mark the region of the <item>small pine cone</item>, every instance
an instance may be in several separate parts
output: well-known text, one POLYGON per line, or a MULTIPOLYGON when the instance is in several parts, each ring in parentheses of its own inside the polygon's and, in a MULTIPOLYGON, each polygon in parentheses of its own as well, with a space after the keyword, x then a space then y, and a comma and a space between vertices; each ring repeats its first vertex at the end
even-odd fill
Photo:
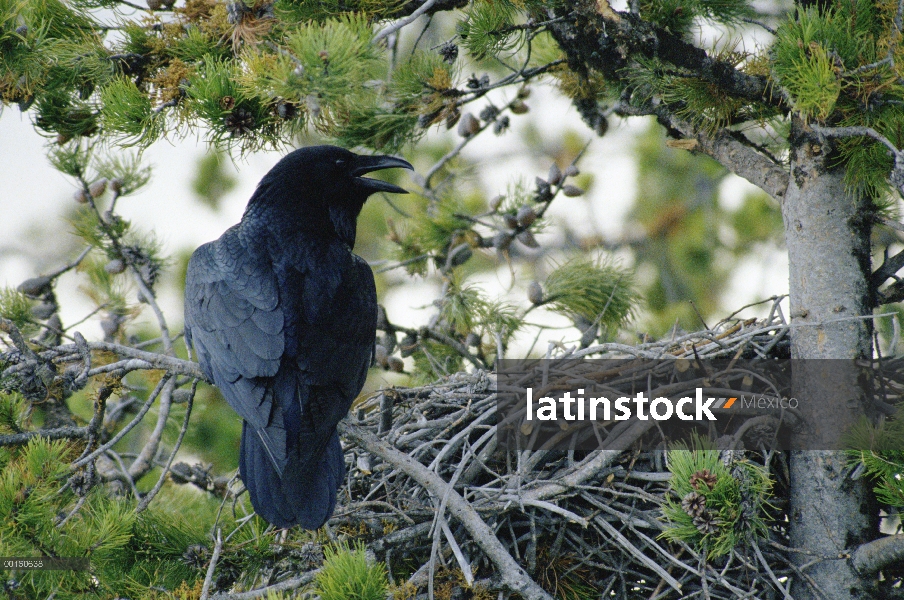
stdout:
POLYGON ((120 274, 124 272, 126 267, 124 261, 120 259, 113 259, 106 264, 104 268, 107 273, 114 274, 120 274))
POLYGON ((191 568, 201 570, 208 564, 209 550, 206 546, 201 544, 196 544, 188 547, 182 556, 182 561, 191 568))
POLYGON ((706 485, 709 490, 713 489, 717 481, 717 477, 707 469, 703 469, 696 472, 690 477, 689 484, 697 490, 701 489, 700 485, 701 483, 706 485))
POLYGON ((493 238, 492 246, 500 250, 506 250, 510 245, 513 239, 512 234, 501 232, 496 234, 493 238))
POLYGON ((413 333, 409 333, 401 340, 400 346, 401 356, 406 357, 411 356, 418 346, 418 339, 417 335, 413 333))
POLYGON ((450 250, 449 264, 453 267, 462 265, 472 257, 473 252, 468 244, 464 243, 450 250))
POLYGON ((510 120, 508 116, 504 115, 495 122, 493 126, 493 130, 494 134, 499 135, 505 133, 508 129, 510 125, 510 120))
POLYGON ((51 317, 58 309, 56 303, 52 302, 43 302, 31 308, 31 313, 34 318, 40 321, 43 321, 51 317))
POLYGON ((389 356, 385 347, 380 344, 376 344, 374 348, 374 359, 376 364, 386 368, 390 367, 388 362, 389 356))
POLYGON ((89 187, 89 192, 93 198, 97 198, 103 195, 107 188, 108 182, 106 178, 102 178, 92 183, 89 187))
POLYGON ((438 119, 440 111, 436 111, 428 114, 421 114, 418 118, 418 126, 424 129, 428 128, 438 119))
POLYGON ((153 11, 154 10, 159 10, 162 6, 163 4, 162 0, 146 0, 146 3, 149 9, 153 11))
POLYGON ((171 400, 172 403, 177 404, 186 403, 192 396, 192 392, 188 389, 178 389, 173 392, 171 400))
POLYGON ((480 122, 470 113, 465 113, 459 122, 457 131, 460 136, 467 138, 474 135, 480 131, 480 122))
POLYGON ((574 177, 580 173, 579 169, 574 165, 570 165, 565 169, 564 174, 565 177, 574 177))
POLYGON ((511 229, 515 229, 518 225, 518 220, 516 216, 510 213, 506 213, 502 215, 506 226, 511 229))
POLYGON ((451 130, 456 124, 458 124, 461 118, 461 111, 456 107, 447 113, 445 124, 447 130, 451 130))
POLYGON ((389 369, 395 372, 400 373, 404 372, 404 363, 402 359, 396 356, 389 356, 388 361, 389 369))
POLYGON ((69 479, 69 484, 74 493, 80 497, 85 497, 97 482, 97 477, 93 471, 90 472, 83 469, 72 475, 69 479))
POLYGON ((494 121, 498 117, 500 110, 495 106, 491 104, 485 107, 479 114, 479 118, 485 122, 494 121))
POLYGON ((535 180, 536 184, 536 190, 534 200, 537 202, 544 202, 550 200, 553 196, 550 183, 537 176, 535 180))
POLYGON ((716 533, 721 524, 720 520, 714 517, 711 512, 705 510, 699 515, 693 518, 693 523, 702 534, 707 535, 716 533))
POLYGON ((530 248, 539 248, 540 245, 535 238, 533 234, 528 229, 517 234, 517 238, 521 243, 530 248))
POLYGON ((607 132, 609 127, 608 120, 604 116, 600 115, 594 127, 595 131, 599 137, 603 137, 607 132))
POLYGON ((52 278, 45 276, 38 277, 32 278, 26 280, 17 286, 17 290, 29 297, 36 298, 51 290, 52 278))
POLYGON ((528 298, 531 303, 535 305, 540 305, 543 301, 543 291, 542 287, 538 281, 532 281, 529 285, 527 291, 528 298))
POLYGON ((121 323, 119 319, 114 317, 114 318, 105 319, 101 321, 101 325, 106 341, 112 341, 112 340, 119 330, 121 323))
POLYGON ((582 195, 585 193, 583 189, 573 185, 568 184, 564 186, 563 185, 562 190, 565 196, 572 197, 577 197, 582 195))
POLYGON ((110 190, 113 194, 118 195, 122 192, 123 186, 123 180, 119 178, 115 178, 109 181, 109 187, 110 190))
POLYGON ((297 111, 295 104, 289 102, 281 101, 276 104, 276 113, 278 117, 284 120, 288 120, 292 118, 296 115, 297 111))
POLYGON ((532 207, 528 205, 522 205, 519 209, 516 216, 518 225, 522 227, 527 227, 534 223, 537 217, 536 213, 532 207))
POLYGON ((529 109, 528 105, 523 102, 519 100, 515 102, 510 106, 511 113, 519 115, 527 113, 529 109))
POLYGON ((505 195, 497 195, 489 201, 489 206, 490 210, 494 212, 498 211, 498 210, 505 198, 505 195))
POLYGON ((743 527, 750 524, 756 516, 757 511, 755 502, 750 499, 743 499, 740 504, 739 519, 739 525, 743 527))
POLYGON ((466 84, 469 89, 478 89, 486 87, 490 85, 490 79, 488 74, 483 74, 480 78, 473 74, 468 80, 466 84))
POLYGON ((682 499, 681 504, 686 513, 693 517, 696 517, 705 512, 706 502, 705 497, 695 492, 691 492, 682 499))
POLYGON ((557 164, 553 163, 550 168, 548 178, 548 183, 553 186, 558 184, 562 181, 563 177, 562 171, 560 169, 557 164))
POLYGON ((81 189, 76 191, 73 195, 73 197, 77 203, 82 204, 87 204, 89 201, 89 195, 87 191, 81 189))
POLYGON ((440 46, 439 50, 438 50, 444 61, 452 65, 457 59, 459 52, 458 46, 452 42, 446 42, 440 46))
POLYGON ((304 570, 308 570, 319 567, 324 562, 324 556, 323 547, 319 544, 312 542, 308 542, 298 550, 296 555, 301 563, 299 566, 304 570))
POLYGON ((239 137, 248 133, 254 128, 255 124, 253 115, 245 109, 237 108, 224 118, 224 123, 225 127, 233 137, 239 137))

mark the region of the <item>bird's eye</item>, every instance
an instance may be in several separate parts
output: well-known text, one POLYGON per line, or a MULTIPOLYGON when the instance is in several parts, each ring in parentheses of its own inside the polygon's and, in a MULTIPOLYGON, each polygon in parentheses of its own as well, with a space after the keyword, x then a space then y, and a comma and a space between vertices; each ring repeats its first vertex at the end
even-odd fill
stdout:
POLYGON ((345 165, 347 161, 344 159, 337 159, 335 162, 336 165, 340 167, 346 166, 345 165))

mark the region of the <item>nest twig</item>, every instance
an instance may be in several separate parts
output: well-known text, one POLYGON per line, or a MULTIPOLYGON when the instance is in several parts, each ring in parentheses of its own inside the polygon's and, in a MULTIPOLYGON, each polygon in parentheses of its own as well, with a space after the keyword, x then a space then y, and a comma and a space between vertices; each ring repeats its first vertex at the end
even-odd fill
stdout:
MULTIPOLYGON (((660 453, 628 451, 650 426, 637 421, 621 429, 615 449, 578 454, 504 450, 497 434, 497 400, 491 376, 481 370, 473 374, 459 373, 427 387, 408 389, 387 389, 365 400, 341 427, 351 468, 331 525, 369 540, 369 547, 394 568, 393 561, 406 560, 411 590, 432 587, 436 598, 443 581, 478 592, 504 589, 532 599, 597 597, 605 589, 621 598, 680 598, 696 594, 712 598, 782 598, 787 592, 778 584, 795 575, 786 554, 767 544, 758 548, 738 549, 714 565, 688 544, 663 541, 662 499, 668 492, 669 473, 660 453)), ((768 319, 724 322, 712 329, 631 347, 613 343, 583 350, 563 349, 553 358, 582 356, 668 358, 784 357, 789 353, 788 327, 776 300, 768 319)), ((776 541, 787 542, 776 529, 776 541)))

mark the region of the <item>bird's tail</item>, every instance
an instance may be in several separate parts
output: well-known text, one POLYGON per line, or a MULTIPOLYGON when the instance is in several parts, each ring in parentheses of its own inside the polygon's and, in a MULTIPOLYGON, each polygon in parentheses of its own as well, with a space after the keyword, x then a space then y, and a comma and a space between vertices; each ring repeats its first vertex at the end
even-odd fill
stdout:
POLYGON ((255 429, 244 422, 243 428, 239 464, 240 475, 249 493, 254 510, 263 518, 278 527, 290 527, 298 525, 306 529, 316 529, 323 525, 333 513, 337 498, 337 490, 345 476, 344 458, 337 432, 333 432, 319 461, 312 468, 302 469, 297 461, 290 457, 281 478, 270 459, 266 449, 255 429))

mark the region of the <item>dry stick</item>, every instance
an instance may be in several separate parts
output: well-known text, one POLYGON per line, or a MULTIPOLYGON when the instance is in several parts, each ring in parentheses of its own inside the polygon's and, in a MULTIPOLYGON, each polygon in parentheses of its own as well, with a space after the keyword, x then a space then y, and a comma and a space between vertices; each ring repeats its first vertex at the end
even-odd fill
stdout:
POLYGON ((598 515, 593 519, 594 523, 600 526, 616 542, 642 564, 654 571, 673 588, 680 593, 682 589, 681 583, 672 576, 656 562, 651 558, 645 555, 641 550, 636 547, 619 531, 605 520, 605 519, 598 515))
POLYGON ((785 600, 794 600, 793 596, 785 589, 770 567, 767 560, 766 560, 761 551, 758 544, 755 540, 752 545, 756 555, 760 562, 766 570, 772 581, 782 593, 785 600))
POLYGON ((49 440, 64 439, 76 439, 88 437, 88 429, 85 427, 60 427, 60 428, 31 431, 13 434, 0 435, 0 446, 11 446, 27 444, 32 439, 36 437, 41 437, 49 440))
POLYGON ((428 11, 435 4, 437 0, 428 0, 408 16, 393 24, 388 26, 376 34, 371 43, 375 43, 388 36, 409 24, 428 11))
POLYGON ((437 475, 409 456, 390 446, 366 430, 347 422, 341 422, 339 426, 340 432, 370 452, 380 457, 410 477, 439 499, 447 496, 448 510, 465 526, 474 541, 495 565, 501 575, 504 585, 528 600, 552 600, 551 596, 538 585, 511 556, 490 528, 464 498, 437 475))
POLYGON ((161 489, 166 477, 169 472, 176 454, 180 448, 185 435, 187 431, 190 417, 192 412, 193 402, 198 381, 194 379, 190 394, 187 402, 185 418, 177 440, 166 464, 156 484, 140 502, 136 509, 136 513, 139 513, 146 509, 149 504, 161 489))
POLYGON ((163 387, 160 396, 159 412, 156 425, 147 443, 142 447, 141 451, 129 468, 129 474, 135 478, 139 478, 151 468, 166 426, 172 404, 172 394, 176 382, 175 378, 170 378, 163 387))
POLYGON ((266 587, 240 593, 222 593, 212 596, 210 600, 253 600, 263 597, 268 596, 271 592, 276 593, 287 591, 294 590, 313 581, 321 569, 317 569, 306 573, 297 577, 266 587))
POLYGON ((531 489, 523 494, 524 499, 533 501, 544 500, 577 487, 610 465, 625 450, 632 444, 652 426, 653 421, 639 421, 633 425, 613 443, 611 449, 597 451, 589 459, 578 465, 576 469, 556 481, 547 482, 539 487, 531 489))
POLYGON ((222 550, 223 542, 220 528, 218 526, 216 533, 216 543, 210 563, 207 570, 200 596, 200 600, 207 600, 209 595, 209 591, 213 576, 220 554, 222 550))

